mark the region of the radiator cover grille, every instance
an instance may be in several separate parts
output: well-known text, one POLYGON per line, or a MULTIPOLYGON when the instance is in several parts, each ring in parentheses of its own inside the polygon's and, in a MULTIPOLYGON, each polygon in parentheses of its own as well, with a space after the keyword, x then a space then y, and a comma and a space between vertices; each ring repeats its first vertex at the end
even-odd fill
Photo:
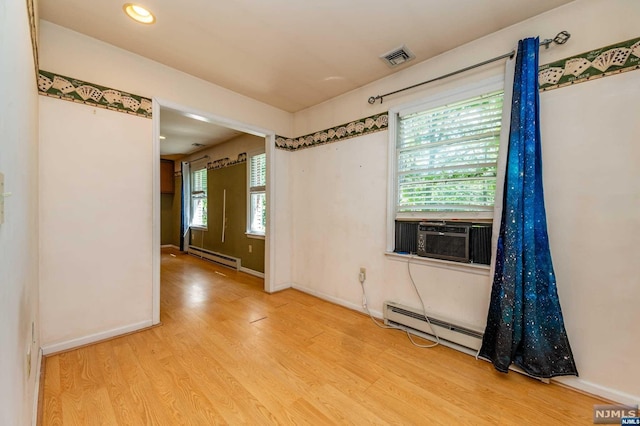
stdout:
MULTIPOLYGON (((419 312, 412 308, 393 302, 388 301, 384 303, 383 312, 385 324, 398 326, 410 332, 419 332, 422 337, 426 337, 435 340, 432 330, 423 313, 419 312)), ((476 351, 479 349, 482 342, 483 333, 479 330, 471 326, 455 324, 445 319, 435 317, 428 315, 429 321, 438 335, 440 339, 476 351)))
POLYGON ((214 252, 209 250, 198 247, 193 246, 189 246, 187 252, 192 255, 203 258, 221 265, 229 267, 234 269, 239 270, 241 266, 241 259, 233 257, 214 252))

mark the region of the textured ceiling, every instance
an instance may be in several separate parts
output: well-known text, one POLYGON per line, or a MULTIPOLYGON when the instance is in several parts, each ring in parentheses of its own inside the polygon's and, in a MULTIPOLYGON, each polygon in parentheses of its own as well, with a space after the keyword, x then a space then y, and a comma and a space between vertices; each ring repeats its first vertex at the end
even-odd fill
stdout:
POLYGON ((141 0, 141 4, 153 10, 158 22, 150 26, 140 25, 127 18, 121 9, 125 1, 107 0, 40 0, 40 17, 44 19, 141 55, 286 111, 294 112, 317 104, 381 78, 410 65, 406 64, 391 69, 378 57, 404 43, 416 56, 411 65, 566 3, 571 0, 386 0, 232 0, 141 0))

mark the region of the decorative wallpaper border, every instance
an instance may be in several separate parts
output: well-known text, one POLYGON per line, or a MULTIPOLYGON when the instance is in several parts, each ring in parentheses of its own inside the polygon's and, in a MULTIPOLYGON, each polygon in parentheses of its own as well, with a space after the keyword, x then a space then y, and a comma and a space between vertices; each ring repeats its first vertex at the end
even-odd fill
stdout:
MULTIPOLYGON (((227 157, 212 161, 208 162, 206 166, 206 170, 216 170, 236 165, 244 163, 247 161, 247 152, 243 153, 240 153, 235 160, 231 160, 227 157)), ((174 171, 174 177, 182 177, 182 171, 174 171)))
POLYGON ((227 157, 213 161, 207 163, 207 170, 215 170, 236 165, 247 162, 247 153, 239 153, 236 160, 231 160, 227 157))
POLYGON ((546 65, 540 66, 538 76, 540 91, 546 91, 624 72, 640 69, 640 38, 635 38, 561 60, 546 65))
MULTIPOLYGON (((624 72, 640 69, 640 37, 607 46, 548 64, 540 66, 538 76, 540 91, 546 91, 624 72)), ((151 99, 49 72, 40 70, 38 77, 39 94, 70 101, 77 102, 148 118, 152 118, 152 103, 151 99)), ((276 135, 276 148, 291 151, 327 144, 388 129, 388 113, 384 112, 303 136, 292 138, 276 135)), ((208 163, 207 169, 215 169, 230 166, 246 161, 246 153, 242 153, 235 161, 225 158, 208 163)))
POLYGON ((384 130, 388 127, 388 113, 385 112, 343 124, 321 131, 295 138, 288 138, 280 136, 276 136, 276 147, 282 149, 292 151, 305 148, 317 146, 384 130))
MULTIPOLYGON (((546 91, 632 70, 640 69, 640 38, 635 38, 561 60, 548 64, 540 66, 538 75, 540 91, 546 91)), ((282 149, 290 151, 326 144, 386 129, 388 125, 388 113, 382 113, 310 134, 294 138, 288 138, 281 136, 276 136, 276 147, 282 149)))
POLYGON ((151 99, 110 88, 42 70, 40 69, 38 77, 38 89, 40 94, 56 98, 121 112, 143 117, 148 118, 152 118, 152 103, 151 99))

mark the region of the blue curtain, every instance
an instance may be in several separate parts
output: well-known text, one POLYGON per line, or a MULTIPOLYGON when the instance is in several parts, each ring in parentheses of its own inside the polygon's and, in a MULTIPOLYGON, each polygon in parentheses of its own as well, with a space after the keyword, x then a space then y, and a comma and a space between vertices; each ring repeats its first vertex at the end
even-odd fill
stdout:
POLYGON ((541 150, 539 118, 538 64, 539 38, 529 38, 519 42, 514 81, 510 133, 505 176, 503 209, 495 263, 492 291, 486 328, 479 356, 491 361, 498 371, 507 372, 512 362, 532 376, 546 378, 564 375, 578 375, 565 328, 556 287, 556 281, 549 248, 542 182, 541 150))

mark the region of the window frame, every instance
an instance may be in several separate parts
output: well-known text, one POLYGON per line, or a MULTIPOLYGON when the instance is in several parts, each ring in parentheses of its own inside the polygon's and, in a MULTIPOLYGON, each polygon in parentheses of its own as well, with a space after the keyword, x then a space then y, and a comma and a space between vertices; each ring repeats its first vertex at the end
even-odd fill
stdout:
POLYGON ((208 230, 208 172, 207 166, 206 162, 202 163, 196 163, 196 166, 191 165, 189 180, 190 178, 190 192, 189 196, 190 200, 190 221, 189 228, 199 230, 208 230), (194 184, 194 174, 204 170, 204 176, 206 180, 205 190, 204 193, 204 197, 198 197, 198 199, 204 199, 207 203, 206 207, 207 213, 206 219, 203 224, 199 223, 198 224, 194 223, 195 214, 194 213, 194 198, 193 194, 195 185, 194 184))
POLYGON ((265 238, 267 225, 266 220, 264 224, 265 230, 264 232, 257 231, 252 228, 252 194, 263 194, 265 198, 265 203, 266 205, 266 192, 267 170, 266 153, 264 149, 260 149, 247 153, 246 182, 246 197, 247 202, 246 215, 246 230, 245 234, 250 238, 263 239, 265 238), (265 185, 253 187, 251 185, 252 163, 252 159, 260 155, 264 155, 265 161, 265 173, 264 177, 265 185))
MULTIPOLYGON (((449 90, 445 90, 414 102, 403 104, 390 108, 389 113, 388 142, 387 228, 387 253, 393 253, 395 242, 395 220, 402 220, 416 221, 425 220, 462 220, 484 222, 489 222, 493 220, 494 210, 479 212, 449 212, 419 211, 398 213, 397 208, 398 185, 397 166, 397 151, 396 146, 398 134, 398 120, 401 115, 437 108, 441 106, 454 103, 504 89, 505 76, 501 74, 449 90)), ((504 105, 503 107, 503 121, 501 134, 505 127, 504 118, 504 105)))

